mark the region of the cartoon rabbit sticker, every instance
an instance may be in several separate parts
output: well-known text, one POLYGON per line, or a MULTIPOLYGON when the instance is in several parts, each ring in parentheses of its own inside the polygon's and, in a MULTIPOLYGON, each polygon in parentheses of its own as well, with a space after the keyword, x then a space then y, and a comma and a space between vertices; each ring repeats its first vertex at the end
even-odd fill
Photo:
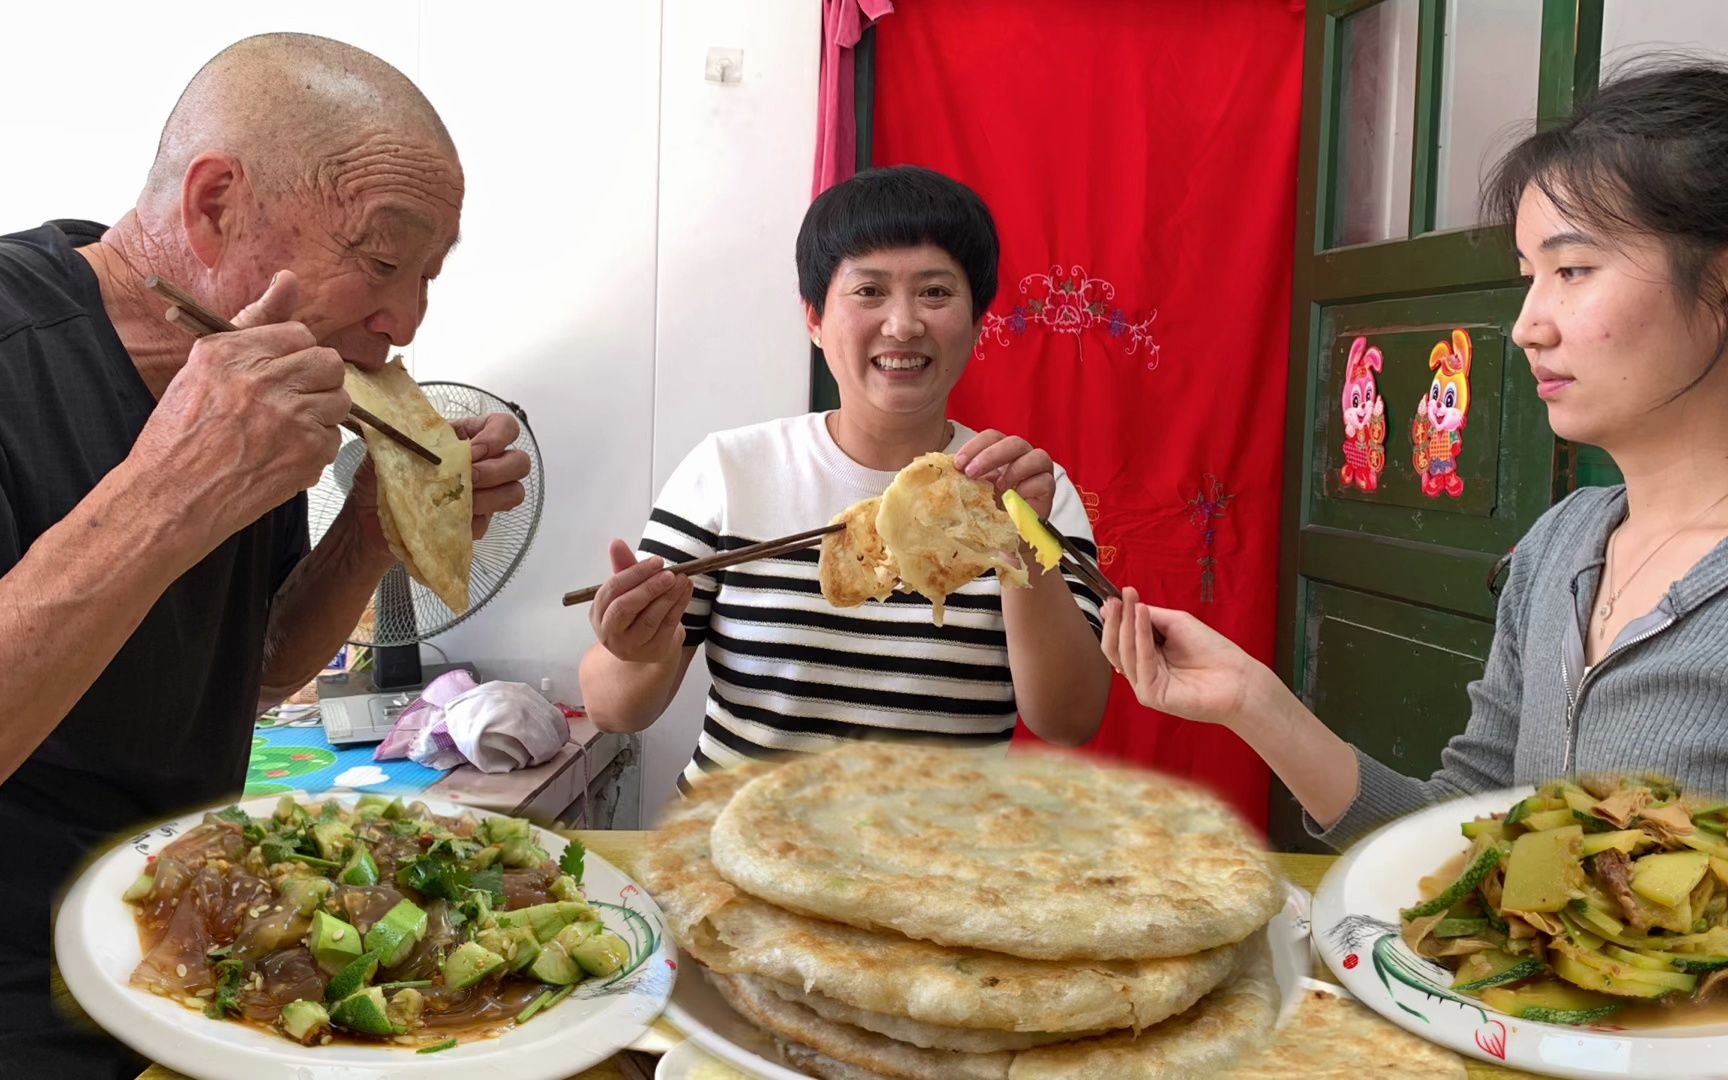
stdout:
POLYGON ((1379 395, 1374 373, 1382 370, 1383 358, 1379 348, 1369 347, 1365 338, 1359 337, 1353 341, 1346 368, 1342 400, 1345 439, 1343 445, 1345 463, 1340 471, 1343 487, 1354 486, 1365 492, 1375 492, 1386 463, 1385 447, 1386 425, 1383 400, 1379 395))
POLYGON ((1454 328, 1450 340, 1437 343, 1430 352, 1429 366, 1435 373, 1428 392, 1421 402, 1412 427, 1414 446, 1413 463, 1421 477, 1422 491, 1428 498, 1438 498, 1443 493, 1455 499, 1463 495, 1464 483, 1458 472, 1457 460, 1462 444, 1461 430, 1466 426, 1470 401, 1469 379, 1472 347, 1468 331, 1454 328))

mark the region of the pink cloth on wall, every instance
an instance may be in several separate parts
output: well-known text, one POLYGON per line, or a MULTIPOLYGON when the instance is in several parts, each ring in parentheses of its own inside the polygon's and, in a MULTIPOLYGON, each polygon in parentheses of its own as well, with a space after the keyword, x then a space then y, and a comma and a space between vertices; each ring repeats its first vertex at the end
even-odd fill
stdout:
POLYGON ((818 104, 818 127, 812 198, 856 171, 856 134, 854 88, 855 55, 853 50, 869 26, 895 9, 892 0, 823 0, 823 32, 818 104))

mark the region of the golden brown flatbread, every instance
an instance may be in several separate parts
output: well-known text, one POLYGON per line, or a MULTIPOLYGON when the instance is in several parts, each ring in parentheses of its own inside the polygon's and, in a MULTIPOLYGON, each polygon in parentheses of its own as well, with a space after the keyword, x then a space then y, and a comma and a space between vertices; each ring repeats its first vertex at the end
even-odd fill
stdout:
POLYGON ((1464 1059, 1395 1026, 1349 997, 1307 988, 1296 1012, 1289 1018, 1273 1043, 1228 1071, 1219 1080, 1355 1080, 1366 1077, 1375 1080, 1467 1080, 1464 1059))
POLYGON ((1248 826, 1215 796, 1165 775, 1144 770, 1102 766, 1074 755, 1026 752, 990 760, 956 749, 872 743, 794 760, 746 785, 720 813, 710 836, 712 862, 728 882, 771 904, 810 916, 948 945, 1053 961, 1183 957, 1243 940, 1265 925, 1284 903, 1283 884, 1248 826))
POLYGON ((871 600, 886 600, 899 581, 898 569, 876 529, 876 520, 881 500, 873 497, 856 504, 835 517, 831 523, 844 523, 846 530, 823 537, 819 562, 819 582, 824 596, 834 607, 854 607, 871 600))
POLYGON ((1231 1064, 1263 1047, 1273 1036, 1280 1001, 1268 949, 1258 940, 1239 974, 1190 1009, 1141 1032, 1126 1031, 1058 1043, 1015 1052, 969 1053, 921 1048, 864 1029, 830 1021, 804 1007, 736 977, 706 972, 721 996, 741 1016, 780 1039, 827 1058, 876 1075, 904 1080, 946 1077, 975 1080, 1212 1080, 1231 1064))
POLYGON ((953 456, 940 452, 923 455, 901 470, 882 496, 875 527, 892 558, 906 587, 932 601, 934 623, 942 625, 945 597, 993 569, 1005 587, 1029 587, 1028 573, 1020 557, 1020 534, 1006 513, 997 504, 992 485, 968 477, 955 466, 953 456))
POLYGON ((799 915, 760 901, 721 878, 708 857, 712 823, 736 792, 777 766, 756 763, 706 777, 673 806, 654 835, 637 875, 665 912, 672 935, 696 960, 721 972, 754 975, 791 985, 849 1007, 936 1026, 974 1030, 1066 1033, 1067 1037, 1103 1030, 1147 1027, 1187 1008, 1221 983, 1237 967, 1236 945, 1178 958, 1063 964, 965 948, 953 948, 799 915))
POLYGON ((1023 1031, 1003 1031, 933 1025, 898 1015, 859 1009, 812 992, 805 992, 795 985, 743 974, 732 976, 757 991, 764 990, 808 1009, 827 1020, 862 1028, 901 1042, 928 1049, 983 1053, 1019 1050, 1073 1039, 1089 1033, 1058 1033, 1023 1031))
POLYGON ((380 372, 369 372, 349 364, 344 383, 352 401, 438 455, 442 464, 435 466, 366 424, 361 424, 376 476, 380 525, 387 541, 411 577, 428 587, 455 613, 465 612, 470 605, 469 588, 472 560, 472 464, 469 444, 435 411, 398 356, 380 372))

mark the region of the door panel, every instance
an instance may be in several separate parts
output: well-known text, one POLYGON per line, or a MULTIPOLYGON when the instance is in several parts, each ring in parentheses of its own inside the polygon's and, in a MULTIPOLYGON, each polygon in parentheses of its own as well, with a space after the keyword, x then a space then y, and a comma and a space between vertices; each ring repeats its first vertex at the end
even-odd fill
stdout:
POLYGON ((1509 339, 1523 294, 1517 287, 1321 306, 1311 373, 1307 485, 1297 539, 1299 584, 1296 687, 1316 714, 1338 734, 1399 771, 1425 776, 1439 765, 1439 751, 1469 716, 1467 684, 1480 676, 1492 635, 1495 600, 1486 583, 1496 561, 1549 505, 1555 446, 1522 352, 1509 339), (1469 404, 1455 460, 1462 491, 1425 493, 1412 422, 1436 378, 1429 362, 1437 344, 1445 356, 1455 356, 1454 331, 1469 337, 1469 404), (1383 407, 1385 463, 1374 484, 1346 483, 1345 387, 1361 392, 1364 365, 1350 362, 1378 352, 1379 371, 1369 371, 1383 407))
POLYGON ((1310 585, 1306 637, 1311 644, 1311 707, 1335 732, 1392 768, 1411 775, 1426 776, 1440 765, 1440 754, 1459 716, 1468 713, 1467 683, 1480 675, 1492 636, 1492 626, 1482 620, 1354 590, 1315 583, 1310 585))
MULTIPOLYGON (((1536 99, 1522 104, 1460 94, 1465 80, 1492 77, 1485 58, 1447 52, 1465 40, 1444 0, 1404 0, 1323 0, 1309 3, 1292 333, 1280 674, 1331 729, 1396 770, 1423 778, 1438 766, 1440 750, 1469 720, 1468 684, 1480 676, 1492 637, 1496 602, 1488 581, 1496 563, 1569 485, 1586 455, 1557 445, 1512 330, 1524 295, 1506 230, 1434 228, 1471 222, 1454 145, 1462 122, 1486 131, 1503 118, 1528 124, 1565 114, 1577 93, 1595 85, 1601 0, 1541 0, 1539 41, 1531 35, 1529 13, 1515 13, 1521 32, 1497 39, 1492 68, 1523 62, 1514 97, 1529 98, 1527 71, 1535 70, 1536 99), (1437 373, 1429 364, 1435 345, 1458 367, 1455 330, 1468 338, 1470 402, 1460 441, 1412 427, 1437 373), (1350 357, 1378 349, 1373 391, 1383 404, 1384 435, 1376 448, 1372 423, 1345 429, 1346 388, 1360 392, 1365 372, 1350 357), (1380 160, 1375 177, 1408 178, 1408 198, 1360 182, 1360 148, 1368 137, 1373 147, 1410 160, 1380 160), (1408 204, 1408 228, 1350 232, 1341 227, 1408 204), (1369 484, 1361 482, 1365 464, 1381 466, 1369 484), (1382 125, 1377 133, 1360 130, 1366 116, 1382 125), (1358 191, 1369 192, 1374 205, 1355 206, 1358 191), (1345 245, 1369 234, 1393 239, 1345 245), (1495 124, 1474 115, 1491 105, 1495 124)), ((1281 848, 1318 849, 1302 830, 1295 800, 1275 784, 1271 835, 1281 848)))

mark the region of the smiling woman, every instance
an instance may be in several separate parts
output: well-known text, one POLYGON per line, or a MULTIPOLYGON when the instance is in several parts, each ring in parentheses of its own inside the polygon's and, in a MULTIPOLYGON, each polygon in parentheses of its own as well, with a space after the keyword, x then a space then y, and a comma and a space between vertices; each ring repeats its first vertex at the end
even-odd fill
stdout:
MULTIPOLYGON (((1308 810, 1313 833, 1341 845, 1382 821, 1441 799, 1577 774, 1649 770, 1702 792, 1728 792, 1728 548, 1728 274, 1728 65, 1689 62, 1644 67, 1609 82, 1564 122, 1526 139, 1501 162, 1483 195, 1489 219, 1514 227, 1518 255, 1531 286, 1512 335, 1530 363, 1555 434, 1606 449, 1627 478, 1624 487, 1582 489, 1546 513, 1520 542, 1499 606, 1496 633, 1484 677, 1470 687, 1472 713, 1467 730, 1445 747, 1442 769, 1426 782, 1402 776, 1340 740, 1266 670, 1189 615, 1140 606, 1131 591, 1106 607, 1105 646, 1146 705, 1192 719, 1228 724, 1266 758, 1308 810)), ((1431 411, 1437 424, 1449 406, 1461 415, 1468 399, 1443 397, 1446 381, 1437 374, 1431 411)), ((1435 355, 1434 367, 1467 367, 1467 346, 1460 357, 1435 355)))
POLYGON ((840 391, 840 408, 710 435, 674 472, 653 509, 638 554, 620 540, 612 545, 614 576, 597 595, 590 613, 599 642, 582 661, 582 687, 589 714, 603 730, 642 730, 662 714, 699 645, 705 648, 712 681, 704 724, 684 780, 743 761, 860 740, 933 740, 988 749, 1006 748, 1018 715, 1042 738, 1069 745, 1090 738, 1101 718, 1110 675, 1096 648, 1098 597, 1079 579, 1037 574, 1030 589, 1005 590, 991 573, 947 596, 944 625, 932 627, 926 603, 903 593, 840 611, 823 598, 817 552, 807 550, 717 573, 680 578, 662 567, 818 526, 854 504, 882 495, 900 469, 933 450, 953 456, 955 467, 1003 492, 1011 488, 1089 553, 1095 551, 1081 499, 1061 468, 1022 439, 972 431, 947 419, 948 398, 972 354, 985 307, 995 294, 999 242, 989 211, 973 190, 928 169, 902 167, 867 171, 825 192, 810 206, 796 244, 799 279, 811 340, 821 347, 840 391))
POLYGON ((946 421, 946 399, 964 371, 976 339, 967 277, 951 255, 933 244, 843 259, 834 276, 834 283, 820 305, 809 305, 807 319, 813 340, 822 348, 832 374, 853 407, 834 414, 851 425, 881 423, 890 415, 935 431, 946 421))

